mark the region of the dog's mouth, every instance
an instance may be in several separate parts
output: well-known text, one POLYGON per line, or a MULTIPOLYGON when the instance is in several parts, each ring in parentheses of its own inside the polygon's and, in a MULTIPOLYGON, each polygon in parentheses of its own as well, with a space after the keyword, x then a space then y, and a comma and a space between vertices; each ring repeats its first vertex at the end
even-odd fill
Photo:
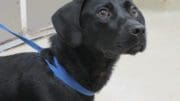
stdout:
POLYGON ((104 53, 104 57, 105 56, 109 58, 113 58, 118 56, 123 53, 126 54, 135 55, 139 52, 143 52, 145 49, 145 45, 141 44, 137 45, 136 45, 130 48, 123 52, 121 51, 122 52, 114 51, 106 51, 108 50, 104 51, 106 50, 102 51, 104 53))
POLYGON ((146 40, 145 36, 141 37, 140 37, 132 43, 131 42, 131 46, 130 44, 128 48, 125 48, 127 49, 123 52, 126 54, 135 55, 140 52, 143 52, 145 50, 146 46, 146 40))
POLYGON ((141 40, 140 40, 135 44, 128 48, 125 52, 125 54, 135 55, 139 52, 143 52, 145 50, 146 46, 146 42, 145 38, 141 40))
POLYGON ((106 48, 101 48, 99 47, 100 50, 104 55, 105 56, 109 58, 113 58, 118 56, 122 54, 129 55, 135 55, 140 52, 143 52, 145 50, 146 46, 146 39, 144 38, 140 40, 137 40, 131 42, 131 43, 124 45, 115 44, 118 46, 115 48, 108 49, 106 48))
POLYGON ((126 51, 127 54, 135 55, 139 52, 143 52, 145 49, 145 45, 137 45, 133 47, 126 51))

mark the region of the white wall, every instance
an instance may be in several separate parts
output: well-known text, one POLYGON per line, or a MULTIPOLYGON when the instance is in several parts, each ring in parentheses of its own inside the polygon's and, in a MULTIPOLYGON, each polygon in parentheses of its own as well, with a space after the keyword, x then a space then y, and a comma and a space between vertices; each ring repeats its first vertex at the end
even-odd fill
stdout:
MULTIPOLYGON (((40 29, 48 26, 51 25, 51 17, 52 15, 56 10, 67 2, 71 1, 69 0, 27 0, 27 33, 33 33, 39 31, 40 29)), ((8 26, 12 29, 17 32, 21 32, 22 31, 21 26, 21 22, 20 5, 20 0, 0 0, 0 23, 2 23, 8 26)), ((9 34, 2 31, 0 31, 0 44, 5 41, 12 38, 14 36, 9 35, 9 34)))
POLYGON ((134 0, 141 8, 150 10, 155 11, 159 11, 166 10, 170 11, 175 10, 176 11, 180 11, 180 5, 179 7, 180 1, 180 0, 134 0))
MULTIPOLYGON (((68 2, 72 0, 27 0, 27 24, 28 32, 26 33, 33 33, 40 30, 39 29, 49 26, 50 24, 51 26, 51 17, 54 12, 61 6, 68 2)), ((3 23, 7 25, 13 29, 14 30, 19 32, 23 29, 21 29, 20 9, 20 0, 1 0, 0 3, 0 23, 3 23)), ((135 0, 135 1, 142 9, 146 9, 154 11, 163 11, 167 10, 172 11, 180 11, 180 6, 179 8, 180 0, 135 0)), ((1 31, 0 32, 0 43, 10 38, 13 38, 10 35, 1 31)))
POLYGON ((28 29, 30 32, 34 32, 39 30, 40 29, 48 26, 51 25, 51 17, 54 12, 59 8, 66 3, 70 1, 71 0, 27 0, 28 2, 28 29))
MULTIPOLYGON (((20 16, 19 5, 18 0, 0 0, 0 23, 3 23, 9 26, 16 31, 20 31, 21 30, 20 27, 20 16)), ((1 31, 0 32, 0 43, 10 38, 12 38, 12 36, 8 34, 1 31)))

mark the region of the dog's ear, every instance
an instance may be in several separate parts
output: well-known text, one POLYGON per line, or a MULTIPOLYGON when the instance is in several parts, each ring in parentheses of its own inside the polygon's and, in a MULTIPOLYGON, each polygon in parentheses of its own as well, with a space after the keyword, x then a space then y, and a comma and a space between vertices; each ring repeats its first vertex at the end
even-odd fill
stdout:
POLYGON ((75 47, 81 44, 82 38, 82 36, 80 24, 80 15, 84 0, 73 0, 73 1, 61 8, 52 16, 52 22, 55 29, 57 33, 61 38, 61 39, 65 41, 65 43, 73 47, 75 47))

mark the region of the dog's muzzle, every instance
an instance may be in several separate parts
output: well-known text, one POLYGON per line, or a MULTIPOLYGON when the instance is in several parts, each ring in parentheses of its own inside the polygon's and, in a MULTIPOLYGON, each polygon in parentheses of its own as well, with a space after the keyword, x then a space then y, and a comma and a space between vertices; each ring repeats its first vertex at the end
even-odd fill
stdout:
POLYGON ((132 44, 128 51, 127 52, 127 53, 132 54, 136 54, 137 52, 141 52, 145 50, 146 44, 146 30, 144 25, 134 20, 129 20, 128 22, 127 20, 126 26, 128 30, 128 34, 132 37, 134 38, 132 39, 136 41, 132 41, 134 42, 130 44, 132 44))

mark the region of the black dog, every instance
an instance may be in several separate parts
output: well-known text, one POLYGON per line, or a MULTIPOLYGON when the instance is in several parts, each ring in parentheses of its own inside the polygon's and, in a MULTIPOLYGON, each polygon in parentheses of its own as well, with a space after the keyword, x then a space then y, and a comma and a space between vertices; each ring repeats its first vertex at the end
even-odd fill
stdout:
POLYGON ((54 56, 58 57, 59 62, 63 65, 68 73, 77 81, 83 86, 92 91, 97 92, 105 85, 109 78, 111 74, 113 65, 117 60, 121 54, 135 54, 138 52, 142 52, 145 48, 146 41, 145 36, 145 22, 143 16, 136 6, 135 6, 131 0, 75 0, 61 8, 53 15, 52 20, 54 26, 57 32, 58 33, 51 38, 51 48, 44 50, 41 54, 35 53, 29 53, 17 54, 12 56, 2 57, 0 59, 0 101, 93 101, 94 96, 89 97, 79 93, 74 90, 55 77, 44 60, 45 58, 52 62, 54 56))

